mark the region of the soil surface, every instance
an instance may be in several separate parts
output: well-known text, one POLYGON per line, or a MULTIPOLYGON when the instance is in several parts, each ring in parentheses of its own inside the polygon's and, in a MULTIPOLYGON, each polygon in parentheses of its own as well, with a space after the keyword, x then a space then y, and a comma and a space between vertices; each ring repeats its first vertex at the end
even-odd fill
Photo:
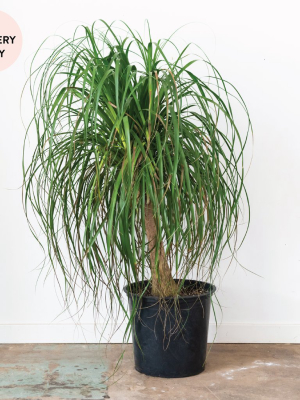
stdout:
MULTIPOLYGON (((192 284, 194 285, 183 286, 180 291, 179 295, 180 297, 187 296, 198 296, 202 294, 208 293, 208 292, 204 287, 204 285, 198 285, 192 284)), ((151 291, 152 289, 150 284, 143 296, 145 297, 152 296, 151 291)), ((137 294, 141 295, 143 291, 143 289, 142 287, 138 287, 136 291, 137 294)))

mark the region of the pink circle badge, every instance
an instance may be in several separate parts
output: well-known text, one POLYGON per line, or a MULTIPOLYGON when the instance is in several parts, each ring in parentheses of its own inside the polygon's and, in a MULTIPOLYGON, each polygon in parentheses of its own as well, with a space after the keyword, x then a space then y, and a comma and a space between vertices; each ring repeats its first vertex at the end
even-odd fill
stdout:
POLYGON ((4 70, 10 66, 15 62, 19 55, 21 51, 22 43, 22 36, 21 31, 18 25, 13 18, 4 12, 0 11, 0 71, 4 70))

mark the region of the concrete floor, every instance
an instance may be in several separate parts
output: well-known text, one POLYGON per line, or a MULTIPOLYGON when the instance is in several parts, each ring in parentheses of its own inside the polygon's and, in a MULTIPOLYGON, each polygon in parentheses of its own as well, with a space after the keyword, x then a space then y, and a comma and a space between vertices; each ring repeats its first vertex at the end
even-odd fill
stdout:
POLYGON ((20 345, 0 345, 0 399, 53 399, 57 400, 70 399, 155 400, 161 399, 180 400, 229 400, 233 399, 240 400, 254 399, 259 400, 300 400, 300 345, 276 344, 214 344, 209 356, 205 372, 195 377, 176 379, 165 379, 148 377, 135 371, 133 365, 132 345, 61 344, 37 345, 33 344, 22 344, 20 345), (122 351, 125 351, 123 359, 116 371, 114 369, 122 351))

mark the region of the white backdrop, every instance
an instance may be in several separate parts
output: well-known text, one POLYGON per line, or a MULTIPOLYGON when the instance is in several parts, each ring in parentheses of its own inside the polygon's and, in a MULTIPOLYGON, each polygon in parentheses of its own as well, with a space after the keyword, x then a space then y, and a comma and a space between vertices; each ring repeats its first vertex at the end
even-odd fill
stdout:
MULTIPOLYGON (((246 182, 251 204, 252 220, 248 237, 239 254, 240 262, 261 277, 252 274, 233 264, 220 283, 218 294, 224 312, 217 311, 221 323, 215 340, 221 342, 300 342, 300 168, 300 129, 299 125, 300 93, 299 73, 300 69, 299 27, 297 1, 288 0, 284 2, 253 0, 249 2, 216 0, 154 1, 146 2, 131 0, 100 1, 80 0, 65 1, 23 0, 0 1, 0 9, 9 14, 18 22, 23 34, 23 47, 21 55, 15 64, 0 74, 0 325, 0 342, 68 342, 97 341, 98 337, 94 332, 92 309, 88 310, 82 315, 80 328, 65 314, 52 274, 44 281, 45 275, 36 283, 39 273, 37 266, 42 261, 43 255, 29 230, 22 210, 21 195, 22 174, 21 167, 23 139, 25 133, 20 116, 20 94, 28 74, 30 57, 44 38, 54 33, 70 36, 75 26, 81 23, 89 24, 99 17, 110 22, 120 18, 142 33, 145 19, 149 18, 154 38, 165 37, 185 23, 198 22, 183 29, 179 35, 183 40, 196 42, 203 48, 225 78, 236 85, 248 105, 254 128, 254 157, 246 182)), ((212 323, 210 341, 214 336, 214 327, 212 323)), ((119 341, 122 334, 118 334, 112 340, 119 341)), ((24 114, 28 110, 25 103, 24 114)), ((29 114, 24 116, 28 122, 29 114)))

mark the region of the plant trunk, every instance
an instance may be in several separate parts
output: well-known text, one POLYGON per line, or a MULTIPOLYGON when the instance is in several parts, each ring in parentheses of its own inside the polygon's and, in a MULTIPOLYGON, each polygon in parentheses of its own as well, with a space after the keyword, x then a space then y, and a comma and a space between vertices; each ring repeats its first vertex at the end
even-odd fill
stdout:
POLYGON ((155 263, 155 259, 157 244, 157 227, 154 216, 153 206, 150 201, 149 204, 145 204, 145 224, 146 232, 148 240, 148 245, 150 253, 150 260, 152 280, 152 295, 160 297, 175 296, 177 291, 177 286, 171 275, 171 271, 167 263, 166 256, 164 248, 162 241, 160 243, 158 253, 158 265, 157 269, 155 263))

